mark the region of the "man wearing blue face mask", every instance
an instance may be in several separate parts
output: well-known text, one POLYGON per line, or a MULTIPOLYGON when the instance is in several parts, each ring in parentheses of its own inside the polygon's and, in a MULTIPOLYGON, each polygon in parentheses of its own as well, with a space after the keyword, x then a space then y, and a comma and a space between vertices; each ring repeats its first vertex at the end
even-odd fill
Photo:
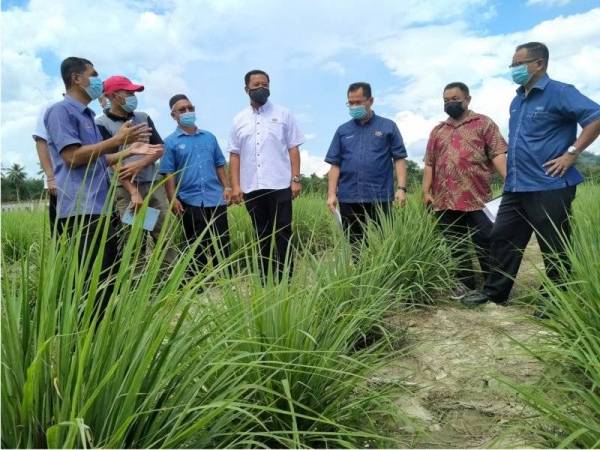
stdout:
POLYGON ((349 113, 352 119, 338 127, 324 160, 331 165, 328 177, 328 194, 327 205, 333 213, 339 201, 339 210, 344 228, 349 234, 350 241, 355 244, 363 238, 365 222, 370 219, 377 221, 381 213, 389 213, 392 201, 401 206, 406 202, 406 150, 398 127, 392 120, 376 115, 372 109, 373 101, 370 84, 362 82, 350 84, 347 93, 347 104, 349 113), (397 187, 394 191, 394 170, 397 178, 397 187))
POLYGON ((464 303, 471 305, 484 303, 490 300, 500 304, 506 304, 526 246, 535 231, 543 256, 545 269, 550 280, 560 282, 561 267, 569 270, 569 261, 564 249, 570 235, 570 220, 571 204, 575 196, 577 185, 584 179, 573 165, 579 155, 600 135, 600 105, 581 94, 574 86, 550 79, 547 74, 549 51, 543 43, 531 42, 518 46, 512 60, 511 73, 514 82, 520 85, 510 107, 509 136, 507 160, 507 173, 502 201, 492 233, 492 241, 490 251, 491 263, 497 267, 488 275, 483 292, 464 298, 464 303), (581 134, 576 137, 578 123, 582 128, 581 134))
POLYGON ((227 205, 230 200, 231 192, 225 171, 225 159, 215 136, 210 132, 200 129, 196 125, 195 107, 185 95, 179 94, 172 97, 169 102, 172 118, 177 122, 177 129, 165 139, 165 153, 160 163, 160 172, 166 176, 166 192, 174 213, 181 216, 185 237, 189 245, 193 245, 197 238, 202 239, 195 251, 196 268, 190 270, 191 274, 203 270, 211 258, 216 264, 219 256, 229 257, 229 235, 227 213, 227 205))

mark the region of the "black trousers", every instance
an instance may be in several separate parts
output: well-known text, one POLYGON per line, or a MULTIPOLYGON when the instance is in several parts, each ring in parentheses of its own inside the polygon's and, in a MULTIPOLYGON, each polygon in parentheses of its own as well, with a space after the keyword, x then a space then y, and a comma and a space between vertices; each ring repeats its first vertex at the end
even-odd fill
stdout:
POLYGON ((484 285, 484 293, 497 303, 503 303, 507 301, 521 262, 523 254, 533 232, 535 232, 543 257, 545 269, 549 278, 557 283, 561 281, 561 265, 569 271, 570 265, 565 250, 565 244, 570 238, 571 231, 570 220, 571 206, 576 193, 576 186, 548 191, 513 193, 504 193, 492 234, 490 253, 492 269, 484 285))
MULTIPOLYGON (((292 235, 292 203, 291 188, 277 190, 270 190, 266 189, 253 191, 244 195, 246 208, 251 218, 254 228, 259 240, 261 273, 264 281, 268 276, 271 270, 280 282, 284 274, 285 262, 292 235)), ((290 252, 288 264, 290 277, 293 271, 293 258, 290 252)))
POLYGON ((228 259, 230 253, 230 240, 227 213, 227 206, 223 205, 214 207, 199 207, 190 205, 182 202, 184 209, 182 220, 185 237, 188 245, 192 245, 201 235, 201 240, 196 248, 195 253, 196 270, 190 269, 190 273, 195 273, 204 269, 208 263, 209 258, 217 260, 221 256, 228 259), (216 239, 217 249, 213 239, 216 239))
POLYGON ((380 225, 381 214, 390 214, 391 207, 389 202, 380 202, 378 203, 340 203, 339 205, 343 228, 348 235, 351 244, 356 244, 363 240, 366 229, 367 223, 370 219, 380 225))
POLYGON ((48 193, 49 205, 48 207, 49 219, 50 232, 52 236, 56 227, 57 217, 57 196, 52 194, 48 193))
MULTIPOLYGON (((57 219, 57 236, 61 236, 64 232, 69 239, 73 239, 81 226, 82 232, 81 246, 78 248, 80 264, 91 253, 91 261, 90 265, 87 269, 89 277, 94 262, 101 249, 101 243, 102 229, 98 230, 98 235, 94 242, 94 237, 98 228, 104 226, 104 222, 101 215, 83 215, 57 219)), ((104 246, 104 253, 102 261, 102 270, 100 276, 100 282, 102 283, 109 280, 118 260, 118 239, 115 231, 113 218, 108 218, 109 222, 108 236, 104 246)), ((102 318, 104 310, 113 291, 113 283, 109 282, 106 289, 97 301, 96 299, 97 310, 100 310, 100 315, 102 318)))
POLYGON ((486 276, 489 272, 489 257, 490 237, 493 224, 482 210, 466 212, 453 210, 436 211, 439 227, 446 239, 450 242, 452 255, 458 266, 458 280, 470 289, 475 289, 477 285, 477 277, 472 264, 470 246, 468 241, 469 236, 475 247, 476 254, 482 271, 486 276))

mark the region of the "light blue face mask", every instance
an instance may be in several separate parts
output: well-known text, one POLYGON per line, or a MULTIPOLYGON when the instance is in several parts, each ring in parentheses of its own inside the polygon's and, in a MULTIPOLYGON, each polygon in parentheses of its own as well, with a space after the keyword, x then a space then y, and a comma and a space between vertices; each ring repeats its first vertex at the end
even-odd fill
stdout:
POLYGON ((131 113, 136 109, 138 105, 138 101, 136 95, 132 95, 127 97, 125 102, 122 106, 123 110, 129 113, 131 113))
POLYGON ((533 75, 529 73, 527 68, 527 64, 522 64, 511 68, 511 73, 512 79, 515 83, 523 86, 527 84, 533 75))
POLYGON ((189 112, 182 113, 179 117, 179 122, 181 126, 188 127, 193 127, 195 123, 196 119, 195 112, 187 111, 189 112))
POLYGON ((87 94, 92 100, 96 100, 102 95, 103 91, 103 81, 98 77, 89 77, 89 86, 85 87, 84 89, 87 94))
POLYGON ((368 113, 366 107, 363 105, 359 105, 357 106, 350 106, 349 109, 349 115, 354 119, 359 120, 364 119, 367 115, 368 113))

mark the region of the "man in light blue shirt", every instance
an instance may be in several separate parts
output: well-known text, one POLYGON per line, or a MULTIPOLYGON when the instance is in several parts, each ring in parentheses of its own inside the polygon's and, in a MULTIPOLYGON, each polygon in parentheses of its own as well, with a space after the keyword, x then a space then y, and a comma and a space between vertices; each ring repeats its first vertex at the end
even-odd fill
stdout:
POLYGON ((576 194, 576 186, 584 179, 574 166, 577 158, 600 134, 600 105, 581 94, 574 86, 550 79, 547 74, 549 51, 543 43, 531 42, 517 46, 510 68, 514 82, 520 85, 510 107, 509 136, 507 159, 507 173, 503 197, 492 233, 491 263, 497 267, 489 274, 482 293, 477 293, 462 300, 467 304, 479 304, 491 300, 499 304, 506 304, 525 249, 534 230, 543 255, 546 273, 552 281, 560 282, 562 269, 569 269, 569 261, 565 251, 565 242, 569 241, 571 229, 570 222, 571 204, 576 194), (576 137, 578 123, 582 128, 581 134, 576 137))
POLYGON ((166 191, 174 213, 182 216, 183 228, 188 245, 192 245, 200 236, 201 241, 196 248, 196 256, 197 270, 202 270, 208 262, 210 256, 216 258, 219 252, 224 257, 229 257, 229 235, 227 215, 227 203, 229 202, 231 189, 228 185, 224 168, 226 161, 214 135, 196 126, 195 107, 185 95, 179 94, 170 98, 171 115, 178 125, 175 131, 165 139, 165 151, 160 163, 160 172, 168 177, 166 181, 166 191), (216 249, 214 237, 219 245, 216 249))

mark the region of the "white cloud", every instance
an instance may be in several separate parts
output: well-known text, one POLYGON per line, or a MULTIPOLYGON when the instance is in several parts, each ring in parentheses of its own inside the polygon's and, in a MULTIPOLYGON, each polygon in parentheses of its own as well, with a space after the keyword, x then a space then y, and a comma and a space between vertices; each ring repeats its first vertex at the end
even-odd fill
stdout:
POLYGON ((308 177, 314 173, 320 176, 322 176, 329 171, 329 164, 323 161, 323 157, 315 156, 305 149, 300 150, 301 164, 301 173, 308 177))
POLYGON ((551 6, 563 6, 568 4, 571 3, 571 0, 528 0, 526 5, 538 6, 536 5, 551 6))

